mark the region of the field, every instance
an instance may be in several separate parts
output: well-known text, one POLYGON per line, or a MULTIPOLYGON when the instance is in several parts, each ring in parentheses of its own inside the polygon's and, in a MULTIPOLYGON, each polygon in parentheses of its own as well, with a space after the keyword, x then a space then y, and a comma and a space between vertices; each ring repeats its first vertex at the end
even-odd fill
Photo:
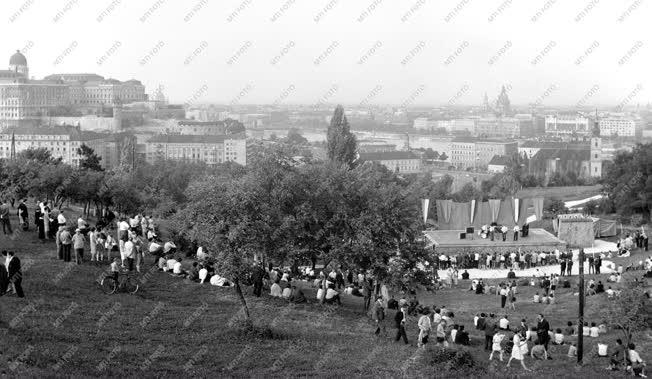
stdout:
MULTIPOLYGON (((32 231, 16 233, 12 238, 0 236, 2 248, 16 251, 23 264, 25 299, 9 296, 0 297, 0 319, 6 328, 0 328, 3 349, 0 358, 1 373, 10 377, 108 376, 171 377, 191 376, 206 377, 302 377, 306 376, 421 377, 455 377, 461 374, 428 364, 432 346, 425 351, 416 349, 416 319, 411 320, 408 328, 409 346, 373 336, 374 326, 363 313, 361 299, 344 296, 344 307, 321 306, 315 303, 293 306, 279 299, 246 297, 257 329, 249 332, 241 327, 239 303, 231 289, 188 283, 164 273, 154 272, 145 275, 141 289, 136 295, 103 295, 95 281, 106 267, 86 263, 82 265, 66 264, 56 259, 54 242, 42 244, 32 231)), ((454 312, 456 323, 463 324, 471 333, 472 345, 469 349, 481 369, 475 373, 480 376, 559 377, 624 377, 605 370, 609 360, 595 357, 597 341, 607 341, 611 346, 618 333, 613 331, 603 337, 585 342, 585 366, 577 369, 573 359, 566 357, 567 347, 552 347, 553 360, 533 362, 529 357, 525 363, 535 371, 529 375, 516 365, 509 369, 495 360, 490 363, 481 347, 484 337, 472 327, 472 318, 477 311, 495 312, 500 316, 499 301, 494 295, 476 295, 465 289, 469 284, 462 282, 459 287, 421 296, 421 302, 430 305, 445 306, 454 312)), ((537 313, 543 312, 554 328, 565 326, 568 320, 577 320, 577 298, 567 290, 558 290, 558 304, 551 306, 529 303, 535 288, 519 287, 517 310, 508 316, 515 326, 522 317, 532 324, 537 313)), ((643 358, 651 363, 652 340, 649 333, 642 333, 634 339, 643 358)), ((586 320, 600 322, 596 315, 606 299, 600 296, 587 298, 586 320)), ((395 331, 392 323, 388 323, 388 331, 392 337, 395 331)))

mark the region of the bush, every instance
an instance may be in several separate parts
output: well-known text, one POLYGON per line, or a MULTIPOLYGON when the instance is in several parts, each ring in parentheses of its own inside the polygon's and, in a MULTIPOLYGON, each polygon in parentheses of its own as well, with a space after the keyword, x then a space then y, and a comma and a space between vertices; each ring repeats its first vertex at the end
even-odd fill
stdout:
POLYGON ((439 372, 444 371, 453 373, 457 376, 458 375, 470 376, 475 375, 481 375, 486 372, 486 368, 478 363, 470 352, 466 349, 457 346, 449 348, 436 347, 429 352, 428 364, 433 367, 435 372, 439 372))
POLYGON ((232 327, 233 332, 238 336, 241 337, 265 340, 283 340, 289 338, 285 333, 273 330, 269 325, 256 325, 243 319, 238 319, 233 322, 232 327))

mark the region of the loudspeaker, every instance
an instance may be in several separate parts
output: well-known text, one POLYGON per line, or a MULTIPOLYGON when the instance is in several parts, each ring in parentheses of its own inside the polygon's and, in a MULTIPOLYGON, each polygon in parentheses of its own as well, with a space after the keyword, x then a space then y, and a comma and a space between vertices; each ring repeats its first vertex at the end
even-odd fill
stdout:
POLYGON ((474 227, 467 227, 466 229, 466 233, 469 234, 474 234, 474 227))
POLYGON ((459 234, 459 239, 466 239, 466 233, 463 232, 459 234))

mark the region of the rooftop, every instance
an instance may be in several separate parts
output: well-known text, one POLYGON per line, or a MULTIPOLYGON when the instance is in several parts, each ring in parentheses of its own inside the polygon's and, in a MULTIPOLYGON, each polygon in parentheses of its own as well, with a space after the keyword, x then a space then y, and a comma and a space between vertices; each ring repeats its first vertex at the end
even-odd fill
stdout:
POLYGON ((517 141, 509 140, 487 139, 482 139, 471 137, 457 137, 452 140, 453 143, 473 143, 496 144, 509 144, 514 143, 517 141))
POLYGON ((415 153, 409 151, 388 151, 386 152, 367 152, 359 154, 360 160, 365 161, 372 161, 395 160, 420 159, 415 153))
POLYGON ((489 165, 496 165, 505 166, 509 161, 510 157, 503 155, 494 155, 491 160, 490 159, 489 165))
POLYGON ((158 135, 151 138, 146 142, 151 143, 188 143, 209 144, 222 143, 226 140, 234 140, 243 139, 235 135, 215 135, 217 136, 209 135, 158 135))

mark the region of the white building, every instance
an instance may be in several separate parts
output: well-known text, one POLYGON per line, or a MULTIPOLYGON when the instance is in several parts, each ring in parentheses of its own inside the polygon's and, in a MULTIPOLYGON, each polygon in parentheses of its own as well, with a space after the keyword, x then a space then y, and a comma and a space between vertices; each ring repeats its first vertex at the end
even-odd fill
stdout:
POLYGON ((605 137, 641 137, 644 124, 642 120, 628 117, 607 117, 605 118, 600 118, 599 121, 600 136, 605 137))
POLYGON ((246 139, 237 136, 215 135, 160 135, 150 138, 146 143, 146 160, 151 163, 160 160, 186 160, 190 162, 203 162, 209 165, 213 165, 228 162, 228 161, 235 162, 241 165, 246 165, 246 139))
POLYGON ((438 127, 438 121, 436 120, 431 120, 425 117, 419 117, 421 118, 416 118, 413 122, 413 127, 418 130, 427 130, 429 131, 433 129, 438 127))
POLYGON ((589 120, 587 117, 576 115, 555 115, 553 116, 546 116, 545 121, 545 133, 549 135, 559 137, 576 135, 579 136, 589 136, 592 132, 589 120))

